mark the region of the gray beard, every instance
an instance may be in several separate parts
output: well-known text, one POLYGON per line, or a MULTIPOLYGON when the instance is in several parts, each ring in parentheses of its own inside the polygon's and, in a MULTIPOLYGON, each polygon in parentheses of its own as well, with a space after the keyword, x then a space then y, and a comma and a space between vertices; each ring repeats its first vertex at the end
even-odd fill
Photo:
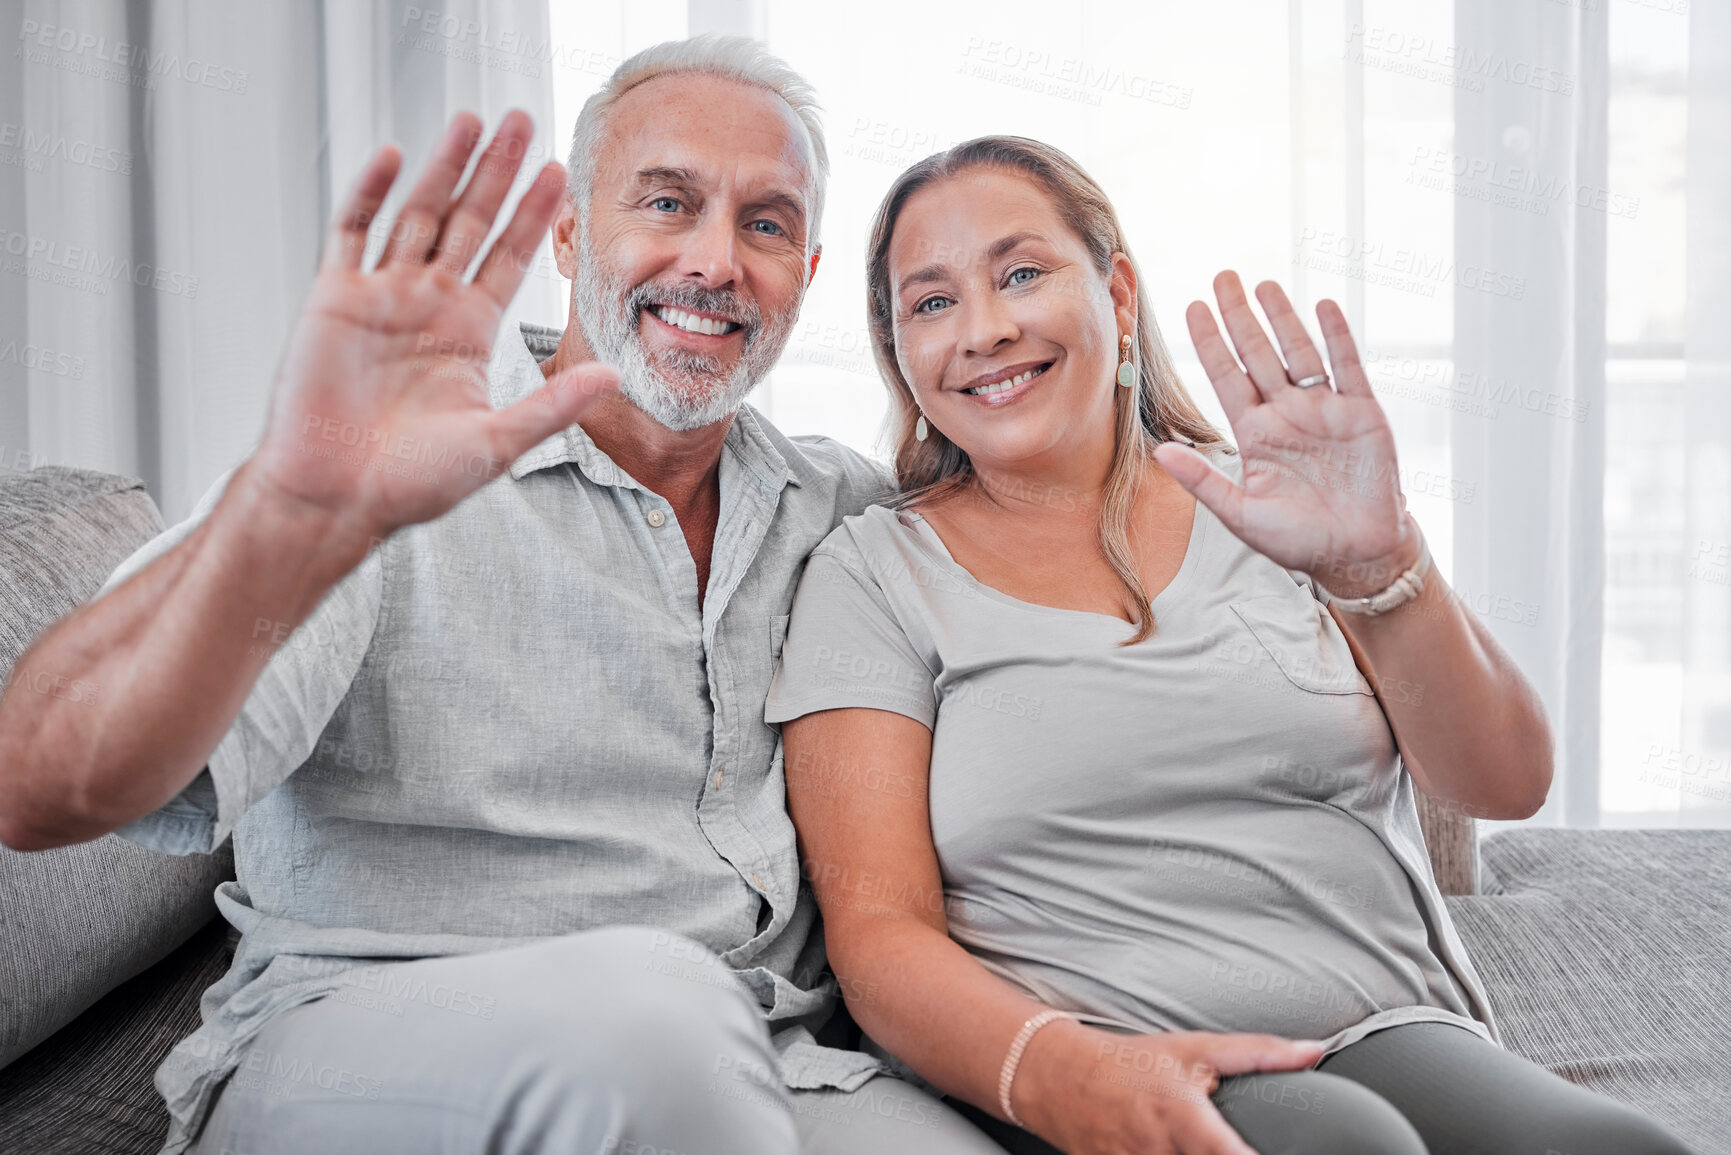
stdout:
POLYGON ((621 372, 620 394, 670 431, 683 432, 710 425, 732 416, 779 359, 797 317, 798 302, 783 315, 764 318, 755 303, 730 290, 708 290, 687 284, 660 288, 647 283, 631 286, 596 259, 585 220, 579 223, 579 267, 573 290, 578 323, 594 357, 621 372), (727 316, 743 324, 744 350, 730 372, 720 357, 675 350, 665 354, 660 365, 651 363, 639 332, 641 311, 651 302, 693 311, 727 316))

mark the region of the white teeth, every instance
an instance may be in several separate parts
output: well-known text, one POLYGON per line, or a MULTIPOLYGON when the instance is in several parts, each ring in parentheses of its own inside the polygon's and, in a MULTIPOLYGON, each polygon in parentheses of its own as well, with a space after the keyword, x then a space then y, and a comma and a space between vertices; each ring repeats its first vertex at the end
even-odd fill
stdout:
POLYGON ((701 317, 670 306, 655 306, 652 311, 661 319, 669 324, 689 332, 711 335, 724 335, 737 327, 734 323, 720 320, 701 317))
POLYGON ((967 389, 963 391, 977 396, 987 396, 1007 391, 1044 372, 1046 365, 1022 372, 1010 379, 994 384, 967 389))

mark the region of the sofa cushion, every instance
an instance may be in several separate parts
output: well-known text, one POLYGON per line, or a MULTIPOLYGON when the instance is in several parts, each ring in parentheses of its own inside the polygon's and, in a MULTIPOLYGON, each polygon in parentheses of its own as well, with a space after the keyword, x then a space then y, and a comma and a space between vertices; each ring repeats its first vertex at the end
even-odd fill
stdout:
POLYGON ((1481 896, 1448 899, 1453 919, 1482 976, 1507 1047, 1559 1075, 1642 1110, 1664 1123, 1703 1155, 1731 1155, 1725 1100, 1726 1049, 1731 1040, 1731 999, 1726 998, 1726 967, 1731 961, 1731 831, 1519 829, 1489 835, 1481 846, 1481 896))
MULTIPOLYGON (((0 1068, 73 1019, 112 988, 152 965, 215 916, 212 892, 220 881, 233 876, 231 854, 181 858, 156 854, 111 835, 85 844, 25 855, 0 848, 0 1068)), ((0 684, 9 679, 13 663, 38 633, 95 593, 116 565, 163 528, 158 511, 138 480, 60 467, 0 478, 0 684)), ((54 690, 69 695, 87 692, 68 683, 54 690)), ((30 692, 23 684, 8 692, 30 692)))
POLYGON ((25 1058, 0 1072, 0 1151, 52 1155, 152 1155, 162 1149, 170 1119, 153 1084, 152 1073, 175 1044, 198 1028, 201 993, 225 973, 232 957, 230 928, 220 919, 215 919, 152 968, 118 987, 25 1058))

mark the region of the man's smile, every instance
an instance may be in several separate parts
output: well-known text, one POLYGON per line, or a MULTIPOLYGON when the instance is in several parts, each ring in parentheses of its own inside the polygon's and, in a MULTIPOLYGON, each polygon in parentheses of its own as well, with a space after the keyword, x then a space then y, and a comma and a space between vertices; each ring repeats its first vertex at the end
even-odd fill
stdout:
POLYGON ((688 336, 711 338, 717 341, 724 340, 743 328, 741 323, 715 315, 699 313, 667 305, 650 304, 642 311, 667 328, 688 336))

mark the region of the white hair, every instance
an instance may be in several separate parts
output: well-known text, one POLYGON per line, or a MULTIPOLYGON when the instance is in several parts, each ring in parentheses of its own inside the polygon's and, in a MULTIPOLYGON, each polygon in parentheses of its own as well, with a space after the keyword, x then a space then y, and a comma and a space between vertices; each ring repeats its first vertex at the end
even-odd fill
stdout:
POLYGON ((814 88, 800 75, 756 40, 710 33, 655 45, 628 58, 617 68, 603 87, 586 101, 576 121, 568 164, 570 192, 581 222, 586 223, 588 202, 593 189, 594 168, 609 110, 627 91, 657 76, 679 73, 695 73, 724 77, 767 90, 782 98, 804 127, 809 140, 813 167, 806 244, 807 254, 816 250, 829 170, 829 162, 814 88))

